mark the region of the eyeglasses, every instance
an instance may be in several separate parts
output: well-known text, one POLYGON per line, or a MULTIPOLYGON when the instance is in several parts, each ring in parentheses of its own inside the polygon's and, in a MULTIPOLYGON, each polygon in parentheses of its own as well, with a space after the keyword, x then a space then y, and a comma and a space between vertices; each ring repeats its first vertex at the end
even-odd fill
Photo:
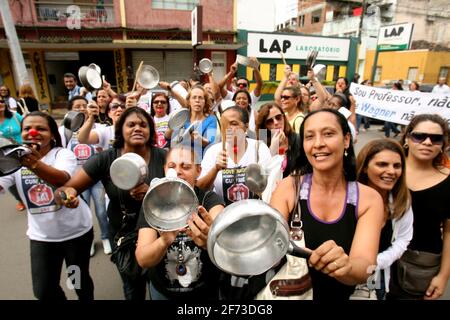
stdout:
POLYGON ((159 105, 157 104, 166 105, 167 103, 167 102, 163 100, 156 100, 152 102, 154 103, 152 104, 159 105))
POLYGON ((265 123, 266 125, 267 126, 272 125, 274 124, 274 120, 277 120, 275 121, 279 122, 283 119, 283 115, 282 114, 278 114, 274 116, 274 117, 266 119, 265 123))
POLYGON ((433 134, 418 132, 410 132, 409 136, 413 142, 418 143, 423 143, 428 137, 434 146, 435 145, 439 145, 444 143, 444 135, 442 134, 433 134))
POLYGON ((284 99, 287 100, 291 98, 293 98, 293 96, 289 96, 283 95, 279 98, 282 100, 284 99))
POLYGON ((120 107, 121 109, 125 110, 125 104, 121 104, 115 103, 116 104, 112 104, 111 103, 110 108, 112 111, 116 110, 120 107))

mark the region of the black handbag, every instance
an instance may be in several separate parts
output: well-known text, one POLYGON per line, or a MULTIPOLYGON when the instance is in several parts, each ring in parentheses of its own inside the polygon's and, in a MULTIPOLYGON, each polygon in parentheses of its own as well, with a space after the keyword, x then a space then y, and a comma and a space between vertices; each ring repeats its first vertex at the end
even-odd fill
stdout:
POLYGON ((136 230, 136 213, 128 213, 122 198, 122 191, 118 190, 119 194, 120 204, 123 215, 121 228, 114 238, 114 241, 116 245, 111 255, 111 261, 115 263, 120 273, 125 275, 131 279, 134 280, 144 274, 146 270, 139 266, 135 256, 138 236, 138 230, 136 230))
POLYGON ((428 252, 407 249, 397 263, 397 277, 399 286, 407 293, 415 295, 424 295, 434 276, 437 275, 440 269, 441 255, 428 252))

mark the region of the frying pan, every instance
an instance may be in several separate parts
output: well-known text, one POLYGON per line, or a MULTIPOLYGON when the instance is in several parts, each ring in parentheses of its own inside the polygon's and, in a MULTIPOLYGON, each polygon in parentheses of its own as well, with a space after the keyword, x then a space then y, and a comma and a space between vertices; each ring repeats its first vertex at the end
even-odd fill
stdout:
POLYGON ((142 87, 146 89, 152 89, 158 85, 160 79, 158 71, 152 66, 150 65, 142 65, 137 76, 137 81, 140 85, 142 87))
POLYGON ((236 202, 226 207, 214 220, 209 231, 207 245, 208 253, 212 262, 220 269, 228 273, 239 276, 245 276, 262 274, 273 267, 287 254, 308 259, 311 253, 304 249, 297 246, 290 240, 288 224, 278 211, 260 200, 249 199, 236 202))
POLYGON ((94 64, 92 64, 88 67, 84 66, 80 67, 79 71, 78 72, 78 76, 82 85, 89 91, 91 91, 102 88, 103 82, 100 72, 98 72, 97 68, 92 65, 94 64))
POLYGON ((188 226, 187 220, 192 213, 197 211, 199 202, 194 190, 187 182, 181 179, 177 178, 175 173, 175 177, 172 176, 159 179, 153 179, 151 184, 143 200, 143 206, 144 217, 148 224, 154 228, 161 231, 172 231, 181 229, 188 226))
POLYGON ((185 108, 181 108, 171 113, 169 117, 168 124, 169 128, 173 130, 179 129, 183 127, 187 120, 189 119, 190 115, 189 109, 185 108))

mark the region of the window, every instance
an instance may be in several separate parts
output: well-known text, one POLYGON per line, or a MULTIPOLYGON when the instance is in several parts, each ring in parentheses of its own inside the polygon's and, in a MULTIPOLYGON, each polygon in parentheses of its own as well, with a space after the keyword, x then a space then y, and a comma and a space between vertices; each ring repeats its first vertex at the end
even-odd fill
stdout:
POLYGON ((166 9, 185 10, 192 10, 199 4, 199 0, 152 0, 152 8, 155 9, 166 9))
POLYGON ((305 15, 300 15, 298 18, 299 24, 298 22, 299 27, 304 27, 305 21, 305 15))
POLYGON ((407 80, 414 81, 418 80, 417 79, 418 69, 417 67, 411 67, 408 69, 408 73, 407 80))
POLYGON ((449 71, 449 67, 441 67, 439 73, 439 78, 441 77, 445 77, 443 78, 448 79, 449 71))
POLYGON ((322 14, 322 10, 317 10, 312 13, 311 25, 312 24, 318 23, 320 22, 321 14, 322 14))
POLYGON ((375 73, 374 82, 379 82, 381 81, 382 67, 378 67, 377 65, 375 73))

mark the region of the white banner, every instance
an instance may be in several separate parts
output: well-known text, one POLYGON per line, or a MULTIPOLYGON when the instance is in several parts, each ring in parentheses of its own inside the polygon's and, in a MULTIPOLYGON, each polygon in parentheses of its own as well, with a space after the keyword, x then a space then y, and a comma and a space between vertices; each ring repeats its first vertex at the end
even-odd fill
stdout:
POLYGON ((350 87, 350 91, 356 101, 356 113, 368 117, 405 125, 409 124, 410 120, 416 115, 426 113, 438 114, 447 119, 450 126, 450 95, 442 94, 423 93, 418 91, 409 91, 391 90, 361 85, 352 83, 350 87))

